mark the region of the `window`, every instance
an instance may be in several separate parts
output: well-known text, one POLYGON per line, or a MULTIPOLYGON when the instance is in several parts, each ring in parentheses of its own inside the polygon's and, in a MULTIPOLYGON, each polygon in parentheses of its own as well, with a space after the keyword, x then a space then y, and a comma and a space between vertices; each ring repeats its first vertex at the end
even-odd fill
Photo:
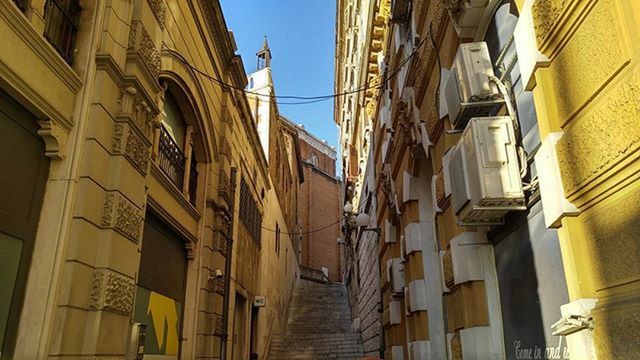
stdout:
POLYGON ((318 166, 318 159, 316 154, 314 153, 312 153, 309 158, 309 163, 315 166, 318 166))
POLYGON ((45 29, 44 36, 69 64, 72 63, 76 37, 78 30, 81 9, 78 0, 47 0, 45 7, 45 12, 44 16, 45 24, 45 29))
POLYGON ((261 246, 261 237, 262 215, 258 209, 257 203, 253 197, 249 187, 243 178, 241 181, 240 197, 239 216, 241 222, 244 226, 256 245, 261 246))
POLYGON ((168 90, 165 95, 165 99, 163 111, 165 115, 161 125, 158 150, 158 164, 160 168, 169 178, 180 191, 187 194, 192 205, 195 205, 197 180, 197 163, 192 145, 187 138, 187 125, 182 111, 176 99, 168 90), (185 184, 185 172, 188 172, 187 181, 185 184))

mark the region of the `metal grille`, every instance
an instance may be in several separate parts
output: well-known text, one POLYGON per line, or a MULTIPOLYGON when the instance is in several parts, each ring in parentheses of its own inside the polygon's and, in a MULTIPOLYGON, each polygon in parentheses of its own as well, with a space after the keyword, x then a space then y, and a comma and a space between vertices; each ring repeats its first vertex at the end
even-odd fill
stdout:
POLYGON ((239 215, 240 220, 246 228, 256 245, 261 246, 261 236, 262 216, 258 209, 257 204, 251 193, 249 188, 243 178, 241 182, 239 215))
POLYGON ((160 133, 159 149, 158 154, 159 162, 159 166, 162 170, 178 188, 181 192, 182 191, 184 179, 185 156, 184 155, 175 141, 164 127, 162 125, 160 133))
POLYGON ((45 21, 46 25, 44 35, 46 38, 70 65, 72 62, 75 42, 79 21, 81 9, 78 0, 47 0, 45 7, 45 21))
POLYGON ((194 155, 192 152, 191 160, 189 176, 189 200, 192 205, 196 206, 196 193, 198 176, 197 167, 197 163, 194 155))

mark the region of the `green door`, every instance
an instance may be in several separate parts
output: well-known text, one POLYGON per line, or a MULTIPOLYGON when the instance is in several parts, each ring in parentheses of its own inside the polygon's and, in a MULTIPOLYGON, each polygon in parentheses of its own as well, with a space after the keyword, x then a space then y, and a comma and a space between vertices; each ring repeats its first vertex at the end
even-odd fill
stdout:
POLYGON ((0 358, 5 359, 11 358, 18 322, 23 300, 25 285, 38 223, 49 167, 49 162, 45 155, 44 145, 37 133, 38 126, 35 117, 17 103, 5 92, 0 89, 0 352, 0 358))

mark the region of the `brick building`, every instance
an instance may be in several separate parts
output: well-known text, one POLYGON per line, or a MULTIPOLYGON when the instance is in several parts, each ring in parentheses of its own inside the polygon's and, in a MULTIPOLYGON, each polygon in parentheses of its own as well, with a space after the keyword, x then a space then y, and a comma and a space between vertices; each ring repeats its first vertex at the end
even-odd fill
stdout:
MULTIPOLYGON (((336 282, 342 280, 341 273, 342 272, 340 246, 336 241, 340 236, 340 203, 339 190, 342 183, 336 175, 336 150, 324 141, 319 139, 307 131, 300 125, 294 125, 298 130, 298 137, 300 148, 300 158, 303 164, 304 180, 299 189, 298 200, 298 213, 302 228, 301 237, 301 266, 317 270, 327 269, 330 281, 336 282)), ((292 123, 290 119, 282 118, 292 123)))

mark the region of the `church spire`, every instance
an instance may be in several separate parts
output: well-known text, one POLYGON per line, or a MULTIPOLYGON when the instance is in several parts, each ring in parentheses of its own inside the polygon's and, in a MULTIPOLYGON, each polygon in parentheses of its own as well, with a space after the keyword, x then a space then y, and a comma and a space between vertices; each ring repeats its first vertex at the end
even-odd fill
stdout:
POLYGON ((267 40, 267 36, 265 34, 263 45, 261 49, 256 53, 257 57, 257 70, 260 70, 264 68, 270 67, 271 53, 267 40))

